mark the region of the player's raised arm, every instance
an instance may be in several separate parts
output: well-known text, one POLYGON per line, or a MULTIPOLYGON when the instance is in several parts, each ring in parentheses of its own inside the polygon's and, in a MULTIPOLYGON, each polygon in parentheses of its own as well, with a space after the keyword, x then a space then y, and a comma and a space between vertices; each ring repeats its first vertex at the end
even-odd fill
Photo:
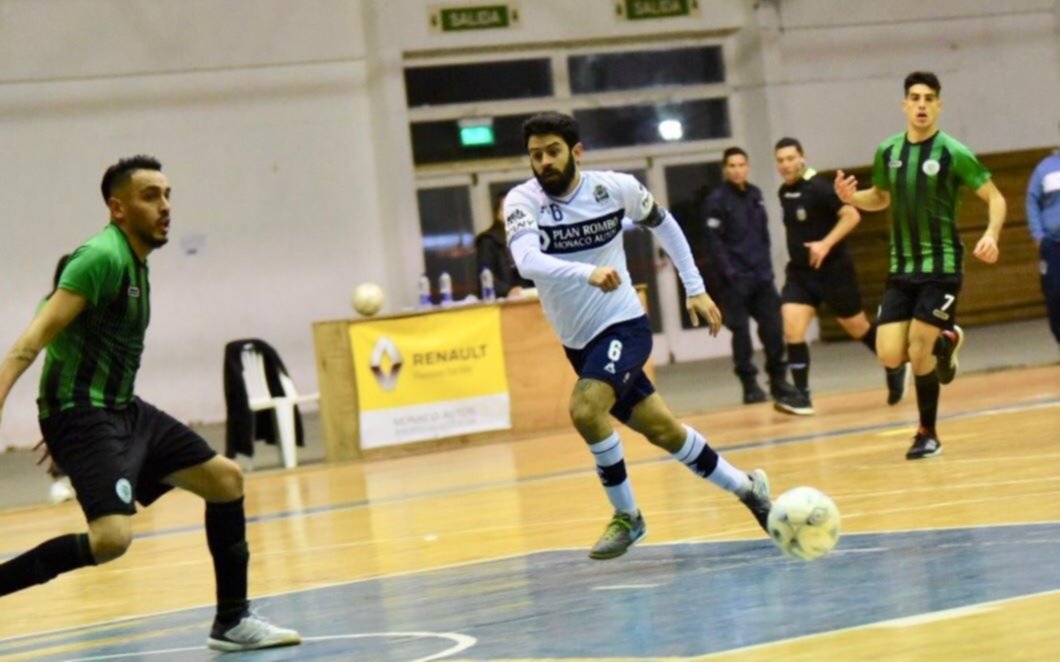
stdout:
POLYGON ((874 186, 858 191, 856 177, 852 175, 846 175, 843 170, 838 170, 834 185, 837 196, 844 203, 865 211, 879 211, 887 208, 890 204, 890 193, 874 186))
POLYGON ((1007 204, 1003 196, 992 180, 988 180, 976 190, 976 195, 988 204, 989 221, 988 226, 982 237, 977 243, 974 252, 975 257, 984 262, 990 264, 995 263, 999 257, 999 250, 998 243, 1007 212, 1007 204))
POLYGON ((9 351, 0 367, 0 413, 9 391, 24 372, 34 362, 38 355, 59 332, 73 321, 85 307, 87 302, 85 298, 72 292, 60 289, 53 294, 9 351))

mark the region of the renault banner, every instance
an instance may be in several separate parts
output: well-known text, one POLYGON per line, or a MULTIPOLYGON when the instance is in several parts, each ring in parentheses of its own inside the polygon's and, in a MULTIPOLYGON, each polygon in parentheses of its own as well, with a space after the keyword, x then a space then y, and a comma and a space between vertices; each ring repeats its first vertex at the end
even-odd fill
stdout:
POLYGON ((499 307, 492 306, 449 311, 441 314, 352 323, 349 330, 354 364, 360 422, 360 447, 366 449, 511 427, 510 407, 501 336, 499 307))

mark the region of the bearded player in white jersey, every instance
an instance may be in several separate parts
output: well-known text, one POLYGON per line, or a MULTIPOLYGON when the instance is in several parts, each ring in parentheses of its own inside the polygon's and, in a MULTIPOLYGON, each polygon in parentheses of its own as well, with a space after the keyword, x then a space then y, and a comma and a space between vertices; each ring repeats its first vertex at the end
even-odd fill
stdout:
POLYGON ((749 474, 737 469, 712 450, 701 433, 678 422, 642 370, 651 353, 652 332, 627 271, 622 234, 623 220, 651 229, 676 266, 688 295, 687 306, 694 325, 705 319, 713 335, 721 329, 721 313, 708 294, 678 223, 630 174, 579 169, 583 148, 575 119, 556 112, 532 116, 523 126, 524 142, 529 153, 534 177, 507 193, 504 209, 508 244, 521 276, 535 281, 544 310, 579 377, 570 402, 571 419, 592 453, 602 482, 615 514, 588 555, 595 560, 619 557, 646 535, 645 521, 635 501, 625 467, 621 442, 611 420, 611 415, 668 452, 700 476, 737 496, 750 510, 764 530, 771 505, 767 475, 760 469, 749 474))

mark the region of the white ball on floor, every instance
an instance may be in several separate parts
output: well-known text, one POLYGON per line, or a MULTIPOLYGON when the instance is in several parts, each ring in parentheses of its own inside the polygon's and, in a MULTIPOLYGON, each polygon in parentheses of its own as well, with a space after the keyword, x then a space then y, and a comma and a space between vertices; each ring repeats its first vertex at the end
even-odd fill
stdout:
POLYGON ((357 313, 366 316, 372 316, 379 312, 383 305, 384 297, 382 289, 377 285, 373 283, 364 283, 357 286, 354 291, 351 302, 352 306, 357 313))
POLYGON ((788 556, 806 561, 814 560, 830 552, 837 544, 840 534, 840 513, 834 501, 822 492, 812 487, 797 487, 784 493, 774 501, 768 517, 767 526, 770 534, 777 546, 788 556))

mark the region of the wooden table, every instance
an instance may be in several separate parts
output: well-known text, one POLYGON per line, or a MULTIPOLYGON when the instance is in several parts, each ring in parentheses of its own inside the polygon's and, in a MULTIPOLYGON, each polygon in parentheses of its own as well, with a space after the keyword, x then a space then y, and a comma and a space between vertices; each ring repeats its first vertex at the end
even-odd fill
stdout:
MULTIPOLYGON (((349 327, 366 319, 347 319, 316 322, 312 325, 320 396, 320 409, 327 462, 339 461, 369 456, 435 449, 439 447, 494 440, 569 428, 569 398, 577 378, 565 356, 561 345, 536 299, 520 299, 494 304, 500 307, 502 344, 510 396, 511 429, 465 435, 369 450, 361 449, 354 359, 349 338, 349 327)), ((451 311, 466 309, 466 305, 390 316, 399 317, 445 315, 451 311)), ((649 377, 654 376, 650 363, 646 368, 649 377)), ((645 293, 638 287, 643 302, 645 293)))

